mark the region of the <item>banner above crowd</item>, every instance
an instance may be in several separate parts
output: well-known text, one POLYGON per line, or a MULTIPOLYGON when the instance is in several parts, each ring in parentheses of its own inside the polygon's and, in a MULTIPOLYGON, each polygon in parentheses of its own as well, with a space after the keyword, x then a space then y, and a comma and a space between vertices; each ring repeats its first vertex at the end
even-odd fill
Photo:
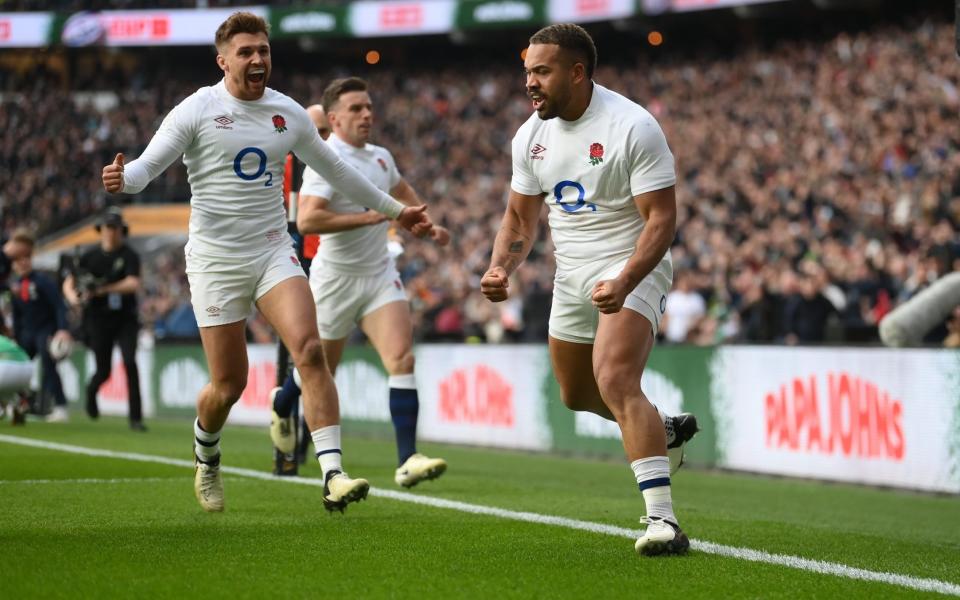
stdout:
POLYGON ((205 9, 169 9, 60 13, 0 13, 0 47, 87 46, 142 46, 207 45, 212 43, 216 27, 236 10, 246 10, 269 19, 273 38, 330 37, 355 37, 359 38, 445 34, 453 32, 516 27, 536 28, 550 22, 569 22, 584 23, 625 19, 643 14, 652 15, 668 12, 685 12, 767 2, 782 2, 787 0, 360 0, 339 6, 311 6, 274 8, 267 6, 257 6, 205 9))
POLYGON ((0 13, 0 48, 23 47, 39 47, 49 45, 51 38, 51 29, 54 19, 53 13, 0 13))

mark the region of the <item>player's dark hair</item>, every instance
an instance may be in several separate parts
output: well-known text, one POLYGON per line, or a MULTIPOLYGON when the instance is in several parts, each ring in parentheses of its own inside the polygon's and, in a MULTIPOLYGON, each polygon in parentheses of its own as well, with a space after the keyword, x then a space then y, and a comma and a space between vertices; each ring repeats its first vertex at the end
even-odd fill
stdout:
POLYGON ((218 28, 215 35, 215 45, 219 52, 230 40, 235 34, 246 33, 252 34, 263 33, 269 37, 269 25, 266 20, 259 16, 249 12, 241 11, 234 13, 223 22, 218 28))
POLYGON ((573 54, 585 67, 587 77, 592 79, 597 62, 597 51, 593 40, 587 31, 578 25, 570 23, 563 23, 546 26, 529 38, 529 44, 551 44, 556 45, 573 54))
POLYGON ((327 112, 334 111, 341 96, 347 93, 357 91, 368 91, 368 85, 366 81, 358 77, 348 77, 334 80, 328 85, 324 91, 322 99, 322 105, 327 112))

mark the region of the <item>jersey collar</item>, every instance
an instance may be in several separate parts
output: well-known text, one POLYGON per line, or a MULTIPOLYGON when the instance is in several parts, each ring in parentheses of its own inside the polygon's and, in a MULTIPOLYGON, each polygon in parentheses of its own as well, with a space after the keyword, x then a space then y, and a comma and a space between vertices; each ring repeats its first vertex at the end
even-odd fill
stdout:
POLYGON ((566 130, 574 130, 591 121, 594 115, 600 111, 601 100, 598 96, 603 88, 594 82, 592 82, 591 98, 587 108, 581 116, 576 121, 567 121, 557 117, 556 120, 560 128, 566 130))

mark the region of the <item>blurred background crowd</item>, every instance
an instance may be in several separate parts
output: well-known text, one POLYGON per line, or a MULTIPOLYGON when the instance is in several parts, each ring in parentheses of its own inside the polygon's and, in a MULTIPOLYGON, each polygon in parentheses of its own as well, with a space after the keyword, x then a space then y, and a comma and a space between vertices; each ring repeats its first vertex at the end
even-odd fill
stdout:
MULTIPOLYGON (((934 14, 909 19, 774 38, 762 35, 707 53, 702 40, 664 52, 635 52, 627 42, 599 38, 600 66, 594 80, 645 105, 662 124, 677 161, 678 234, 672 250, 676 276, 661 334, 667 342, 873 343, 879 319, 944 273, 960 269, 960 85, 951 24, 934 14)), ((444 249, 400 234, 404 252, 397 260, 414 308, 417 337, 422 340, 544 341, 546 337, 554 266, 546 224, 533 254, 512 282, 513 299, 493 306, 479 295, 479 277, 486 268, 510 183, 510 139, 532 110, 524 93, 519 56, 472 58, 462 52, 411 61, 402 69, 364 67, 349 71, 369 79, 377 117, 372 141, 392 150, 402 173, 428 202, 433 219, 451 229, 454 244, 444 249)), ((185 202, 190 197, 183 166, 173 167, 136 198, 105 198, 98 173, 118 150, 137 157, 169 109, 195 89, 219 79, 212 55, 206 65, 194 50, 157 61, 155 55, 101 52, 66 57, 53 53, 0 68, 0 202, 3 231, 29 222, 41 235, 53 233, 116 202, 185 202)), ((181 248, 173 247, 144 264, 144 323, 154 328, 189 301, 181 248)), ((292 50, 275 49, 272 85, 305 105, 317 102, 327 81, 348 71, 314 53, 307 63, 292 50)), ((936 343, 960 323, 960 315, 931 335, 936 343)), ((0 4, 6 10, 49 3, 24 1, 0 4)))

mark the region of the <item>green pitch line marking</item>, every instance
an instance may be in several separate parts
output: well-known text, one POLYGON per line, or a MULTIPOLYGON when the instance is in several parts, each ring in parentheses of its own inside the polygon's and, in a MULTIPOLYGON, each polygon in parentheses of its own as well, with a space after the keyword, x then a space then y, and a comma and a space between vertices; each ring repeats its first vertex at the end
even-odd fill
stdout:
MULTIPOLYGON (((799 570, 851 579, 884 583, 916 590, 936 592, 947 595, 960 596, 960 585, 940 580, 858 568, 836 563, 725 545, 691 538, 691 549, 708 554, 782 566, 799 570)), ((517 511, 376 488, 370 488, 371 495, 403 502, 512 520, 555 526, 601 534, 634 539, 639 536, 639 531, 610 525, 536 513, 517 511)), ((192 461, 159 456, 84 447, 0 434, 0 442, 15 444, 81 455, 162 464, 193 469, 192 461)), ((221 466, 223 473, 256 479, 323 487, 323 483, 320 479, 299 477, 279 477, 263 471, 225 466, 221 466)))

